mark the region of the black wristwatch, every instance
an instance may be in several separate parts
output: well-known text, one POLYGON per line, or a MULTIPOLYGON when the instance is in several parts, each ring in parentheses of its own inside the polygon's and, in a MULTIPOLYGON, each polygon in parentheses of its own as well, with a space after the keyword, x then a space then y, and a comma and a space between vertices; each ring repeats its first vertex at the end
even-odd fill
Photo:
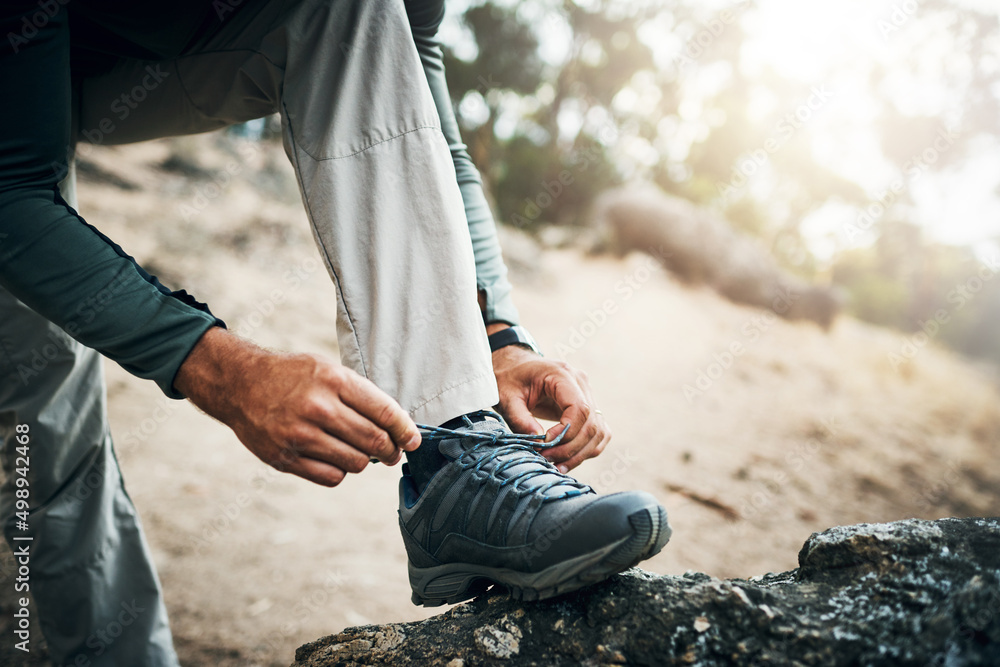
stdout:
POLYGON ((496 332, 488 336, 491 352, 494 352, 504 347, 511 345, 518 345, 527 348, 541 356, 543 355, 536 342, 529 332, 523 327, 516 325, 496 332))

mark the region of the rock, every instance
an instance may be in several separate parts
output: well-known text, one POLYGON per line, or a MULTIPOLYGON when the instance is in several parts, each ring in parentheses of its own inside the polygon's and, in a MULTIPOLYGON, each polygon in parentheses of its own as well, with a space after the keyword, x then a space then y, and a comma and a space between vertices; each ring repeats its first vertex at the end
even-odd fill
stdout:
POLYGON ((615 664, 678 665, 1000 665, 1000 519, 905 520, 834 528, 811 536, 799 553, 799 569, 745 580, 721 580, 693 571, 680 576, 658 576, 636 568, 576 593, 533 604, 513 601, 501 592, 491 592, 436 617, 416 623, 355 627, 298 648, 294 667, 324 667, 359 665, 611 665, 615 664))

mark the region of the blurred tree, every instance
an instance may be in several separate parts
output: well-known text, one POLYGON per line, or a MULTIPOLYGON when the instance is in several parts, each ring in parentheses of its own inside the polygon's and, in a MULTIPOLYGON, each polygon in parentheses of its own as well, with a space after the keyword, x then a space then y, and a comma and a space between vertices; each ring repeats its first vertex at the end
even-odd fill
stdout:
MULTIPOLYGON (((474 49, 446 48, 446 65, 460 124, 496 207, 499 220, 532 229, 542 224, 582 224, 589 204, 601 190, 627 180, 650 179, 669 192, 723 212, 736 228, 764 239, 782 264, 808 276, 825 272, 851 292, 855 314, 870 321, 911 330, 947 303, 950 292, 974 267, 971 251, 927 243, 912 222, 916 202, 911 191, 922 174, 955 171, 1000 142, 1000 25, 997 8, 958 0, 925 0, 914 12, 892 5, 894 14, 877 24, 889 48, 879 55, 858 52, 824 63, 815 79, 864 90, 863 111, 831 129, 835 149, 858 141, 872 147, 847 168, 828 161, 817 149, 817 132, 805 129, 810 112, 826 104, 822 87, 782 73, 749 57, 747 19, 762 11, 751 1, 714 4, 691 0, 492 0, 472 3, 460 18, 474 49), (864 239, 878 238, 874 246, 857 248, 854 236, 840 246, 840 255, 822 262, 812 255, 802 224, 834 205, 850 219, 875 209, 864 239), (883 196, 896 180, 903 186, 883 196)), ((955 318, 939 336, 962 350, 1000 356, 1000 342, 982 328, 996 325, 1000 316, 1000 282, 992 281, 968 310, 951 307, 955 318)), ((814 21, 800 30, 821 33, 826 27, 814 21)))
POLYGON ((490 2, 468 8, 461 18, 475 41, 478 54, 471 60, 458 59, 451 48, 445 50, 449 82, 470 150, 496 200, 500 220, 530 227, 546 222, 571 223, 579 221, 587 205, 600 190, 621 181, 621 175, 609 151, 627 114, 614 111, 613 99, 637 72, 654 68, 651 49, 634 37, 640 25, 651 17, 653 10, 637 2, 624 12, 621 3, 602 1, 586 9, 574 3, 550 1, 503 6, 490 2), (525 18, 531 9, 543 11, 548 24, 568 31, 568 45, 561 63, 541 60, 539 34, 546 29, 525 18))

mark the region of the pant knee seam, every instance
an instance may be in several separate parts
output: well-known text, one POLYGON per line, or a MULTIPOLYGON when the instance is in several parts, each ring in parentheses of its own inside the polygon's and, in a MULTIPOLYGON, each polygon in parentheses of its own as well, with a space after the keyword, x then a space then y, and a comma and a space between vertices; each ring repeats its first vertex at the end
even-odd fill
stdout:
POLYGON ((424 130, 434 130, 444 136, 439 126, 431 124, 417 126, 414 128, 402 131, 389 137, 371 143, 349 154, 337 155, 326 157, 317 157, 304 147, 298 144, 295 145, 299 148, 312 159, 318 162, 338 160, 344 159, 356 156, 366 152, 374 147, 397 139, 412 133, 424 130))

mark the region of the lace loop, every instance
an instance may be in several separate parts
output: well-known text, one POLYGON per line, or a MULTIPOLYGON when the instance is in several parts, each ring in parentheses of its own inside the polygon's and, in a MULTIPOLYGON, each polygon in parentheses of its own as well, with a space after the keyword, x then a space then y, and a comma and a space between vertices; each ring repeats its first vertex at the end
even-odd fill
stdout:
MULTIPOLYGON (((499 431, 484 432, 478 431, 461 431, 432 425, 416 424, 421 433, 422 439, 432 440, 442 440, 456 438, 472 438, 494 443, 526 445, 538 449, 545 449, 554 447, 561 443, 571 424, 567 424, 561 433, 550 442, 544 442, 545 434, 529 435, 506 433, 499 431)), ((464 417, 470 427, 473 425, 468 416, 464 417)))
MULTIPOLYGON (((500 480, 501 487, 509 485, 516 491, 522 491, 524 481, 542 475, 558 476, 558 478, 532 490, 543 495, 546 503, 592 492, 590 487, 561 472, 550 462, 539 456, 537 450, 556 447, 562 442, 569 428, 569 423, 556 438, 549 442, 544 441, 545 435, 524 435, 501 431, 461 431, 440 427, 417 424, 423 440, 430 442, 454 439, 477 440, 476 444, 464 452, 456 461, 466 469, 471 468, 481 472, 502 457, 520 451, 527 455, 502 460, 491 470, 486 470, 487 474, 500 480), (523 464, 531 464, 545 468, 521 471, 502 479, 501 473, 523 464), (559 486, 571 486, 575 488, 558 496, 544 496, 547 491, 559 486)), ((469 418, 465 417, 468 427, 474 425, 469 418)))

